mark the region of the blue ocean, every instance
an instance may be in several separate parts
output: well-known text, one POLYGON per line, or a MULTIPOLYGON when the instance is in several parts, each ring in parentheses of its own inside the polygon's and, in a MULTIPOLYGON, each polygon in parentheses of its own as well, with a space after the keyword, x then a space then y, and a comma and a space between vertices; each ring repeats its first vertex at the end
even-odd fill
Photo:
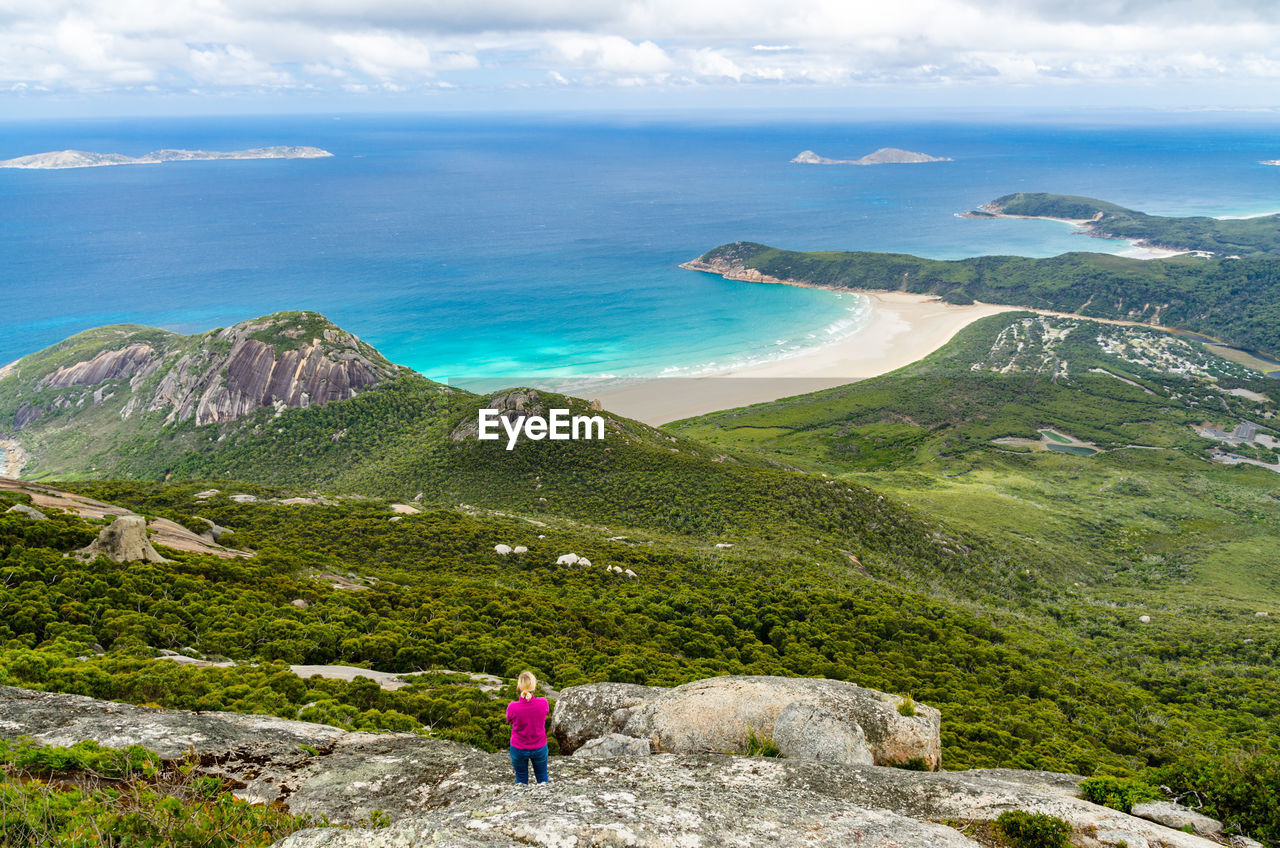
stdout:
POLYGON ((1073 250, 1123 252, 1129 244, 1087 238, 1056 221, 966 220, 954 214, 1019 189, 1088 195, 1161 214, 1249 215, 1280 210, 1280 168, 1258 164, 1280 156, 1275 122, 1207 119, 1063 119, 1036 122, 884 121, 818 122, 776 118, 704 119, 343 115, 290 118, 151 119, 0 124, 0 159, 65 148, 138 155, 160 148, 231 150, 272 145, 316 145, 336 154, 330 159, 199 162, 44 171, 0 170, 0 364, 90 327, 127 321, 192 333, 282 309, 315 309, 377 347, 391 359, 451 384, 524 383, 584 377, 692 374, 785 355, 857 330, 867 313, 864 297, 727 281, 677 267, 720 243, 746 239, 794 249, 867 249, 951 258, 991 253, 1045 256, 1073 250), (805 148, 833 158, 854 158, 886 145, 953 158, 949 163, 868 167, 789 164, 805 148))

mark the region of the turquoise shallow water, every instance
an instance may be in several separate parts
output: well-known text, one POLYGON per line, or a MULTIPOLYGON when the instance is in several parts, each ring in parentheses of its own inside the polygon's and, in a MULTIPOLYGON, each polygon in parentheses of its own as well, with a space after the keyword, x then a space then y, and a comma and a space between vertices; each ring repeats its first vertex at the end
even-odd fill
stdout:
POLYGON ((321 117, 0 124, 0 159, 64 147, 136 155, 167 146, 227 150, 277 144, 315 144, 337 154, 323 160, 207 162, 53 171, 0 170, 0 361, 11 360, 93 325, 130 321, 196 332, 279 309, 314 308, 366 339, 394 360, 455 383, 694 373, 774 357, 857 329, 866 302, 852 295, 724 281, 677 266, 718 244, 743 238, 796 249, 875 249, 949 258, 995 252, 1042 256, 1080 249, 1122 251, 1127 245, 1083 238, 1055 221, 968 221, 953 214, 1017 189, 1089 194, 1162 214, 1247 214, 1280 209, 1280 169, 1256 164, 1280 154, 1273 125, 1099 125, 1067 120, 1048 124, 687 122, 325 116, 321 117), (954 157, 951 163, 861 168, 790 165, 787 160, 803 149, 850 159, 883 145, 954 157))

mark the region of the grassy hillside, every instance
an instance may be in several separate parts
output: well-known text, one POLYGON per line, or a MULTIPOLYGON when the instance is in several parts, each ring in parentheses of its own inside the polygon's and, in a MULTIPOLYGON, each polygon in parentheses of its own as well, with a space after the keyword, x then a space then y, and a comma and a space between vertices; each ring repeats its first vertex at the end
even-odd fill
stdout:
POLYGON ((1175 615, 1250 617, 1280 601, 1280 504, 1275 471, 1252 466, 1225 467, 1210 458, 1223 451, 1275 464, 1276 450, 1259 444, 1229 446, 1198 436, 1194 428, 1206 423, 1230 431, 1240 420, 1260 423, 1262 437, 1275 436, 1275 385, 1184 341, 1151 331, 1017 315, 993 316, 970 327, 936 355, 889 375, 812 395, 689 420, 672 429, 727 450, 755 449, 777 461, 811 469, 900 498, 920 515, 936 518, 999 549, 1015 550, 1028 566, 1056 576, 1096 604, 1142 604, 1175 615), (1072 439, 1101 451, 1081 457, 1044 448, 1072 439))

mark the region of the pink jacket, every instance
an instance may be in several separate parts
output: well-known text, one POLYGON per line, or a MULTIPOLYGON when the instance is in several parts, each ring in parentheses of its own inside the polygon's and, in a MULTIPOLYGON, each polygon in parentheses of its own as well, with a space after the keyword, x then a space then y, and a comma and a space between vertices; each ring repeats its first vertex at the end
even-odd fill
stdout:
POLYGON ((527 700, 519 699, 510 703, 506 711, 507 720, 512 724, 510 743, 511 747, 526 750, 532 750, 540 748, 547 744, 545 724, 549 711, 549 703, 545 697, 535 697, 527 700))

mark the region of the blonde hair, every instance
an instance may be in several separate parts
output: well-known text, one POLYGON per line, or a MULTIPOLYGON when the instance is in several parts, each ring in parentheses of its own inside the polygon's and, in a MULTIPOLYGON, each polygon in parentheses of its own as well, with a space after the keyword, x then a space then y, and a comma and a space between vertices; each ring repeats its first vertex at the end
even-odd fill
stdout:
POLYGON ((517 690, 521 699, 531 699, 537 686, 537 679, 531 671, 523 670, 520 674, 517 680, 517 690))

